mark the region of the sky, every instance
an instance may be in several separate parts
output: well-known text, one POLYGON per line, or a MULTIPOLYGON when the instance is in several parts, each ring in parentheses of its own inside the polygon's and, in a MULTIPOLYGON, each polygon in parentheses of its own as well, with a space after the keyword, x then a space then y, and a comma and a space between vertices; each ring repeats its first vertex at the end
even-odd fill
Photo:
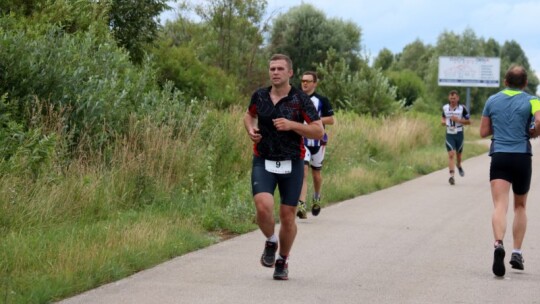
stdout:
POLYGON ((445 31, 450 31, 461 35, 465 29, 469 28, 473 30, 477 37, 486 39, 493 38, 501 45, 506 41, 514 40, 519 44, 525 53, 533 70, 540 79, 540 0, 449 0, 445 1, 427 0, 306 0, 268 0, 267 13, 276 16, 281 13, 286 13, 290 8, 304 3, 312 5, 326 14, 327 18, 337 18, 357 24, 362 29, 361 44, 363 49, 371 58, 376 57, 381 49, 386 48, 395 54, 401 52, 406 45, 411 43, 418 39, 425 44, 435 45, 440 34, 445 31))

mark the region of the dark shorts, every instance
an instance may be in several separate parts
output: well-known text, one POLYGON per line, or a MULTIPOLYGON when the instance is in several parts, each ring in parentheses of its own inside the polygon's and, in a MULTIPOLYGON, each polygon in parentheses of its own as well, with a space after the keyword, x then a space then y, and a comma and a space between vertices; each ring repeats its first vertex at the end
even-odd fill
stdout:
POLYGON ((490 176, 490 181, 496 179, 502 179, 511 183, 512 185, 513 192, 518 195, 522 195, 527 194, 530 188, 532 169, 532 158, 530 154, 520 153, 495 153, 491 155, 490 176))
POLYGON ((457 132, 457 134, 446 134, 446 148, 448 152, 454 150, 458 152, 456 153, 462 153, 463 150, 464 134, 463 132, 457 132))
POLYGON ((269 193, 273 195, 277 186, 279 190, 281 200, 281 204, 292 206, 297 206, 302 187, 304 174, 304 164, 303 159, 296 160, 292 160, 292 164, 291 173, 285 174, 279 174, 268 172, 265 168, 265 160, 260 157, 254 156, 252 164, 252 174, 251 178, 252 186, 252 192, 253 196, 261 192, 269 193))

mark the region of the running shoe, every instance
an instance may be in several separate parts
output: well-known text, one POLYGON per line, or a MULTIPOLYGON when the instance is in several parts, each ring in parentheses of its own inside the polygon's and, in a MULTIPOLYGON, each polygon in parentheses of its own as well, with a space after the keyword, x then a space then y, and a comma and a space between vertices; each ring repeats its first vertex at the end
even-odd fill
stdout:
POLYGON ((505 252, 504 248, 502 244, 498 244, 495 248, 494 253, 494 260, 492 268, 493 273, 497 276, 501 277, 505 275, 505 269, 504 262, 505 252))
POLYGON ((320 202, 320 198, 314 198, 312 202, 311 212, 313 216, 318 216, 321 210, 320 202))
POLYGON ((458 167, 458 171, 460 176, 463 177, 464 177, 465 173, 462 167, 458 167))
POLYGON ((274 266, 275 262, 275 254, 277 250, 278 246, 278 244, 273 242, 267 241, 266 240, 265 247, 265 248, 261 257, 261 263, 264 267, 268 267, 271 268, 274 266))
POLYGON ((276 280, 288 280, 288 264, 287 260, 283 259, 278 259, 275 264, 275 268, 274 272, 273 277, 276 280))
POLYGON ((454 185, 455 184, 455 180, 453 176, 452 175, 449 179, 449 181, 450 185, 454 185))
POLYGON ((524 260, 521 254, 516 252, 514 252, 513 254, 512 252, 510 263, 512 266, 512 268, 520 270, 524 270, 524 264, 523 266, 524 260))
POLYGON ((305 203, 300 201, 297 207, 297 216, 301 219, 307 219, 307 212, 306 210, 307 208, 305 203))

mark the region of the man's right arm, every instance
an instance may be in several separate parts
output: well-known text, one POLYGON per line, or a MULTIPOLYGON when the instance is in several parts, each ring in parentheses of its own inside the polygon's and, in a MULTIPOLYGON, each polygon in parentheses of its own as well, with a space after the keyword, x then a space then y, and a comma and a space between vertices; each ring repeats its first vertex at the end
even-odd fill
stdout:
POLYGON ((484 138, 493 134, 492 127, 491 119, 487 116, 482 116, 480 126, 480 132, 479 132, 481 137, 484 138))
POLYGON ((443 126, 447 126, 446 117, 444 109, 444 106, 442 110, 441 125, 443 126))
POLYGON ((262 137, 256 125, 256 117, 253 117, 249 111, 249 110, 245 112, 244 119, 244 125, 249 137, 253 142, 258 143, 261 139, 262 137))

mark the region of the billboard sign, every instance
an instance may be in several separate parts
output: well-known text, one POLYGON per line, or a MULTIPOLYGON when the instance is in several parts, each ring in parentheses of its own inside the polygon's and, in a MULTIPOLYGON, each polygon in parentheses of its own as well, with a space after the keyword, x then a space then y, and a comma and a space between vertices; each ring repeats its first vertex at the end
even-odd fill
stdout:
POLYGON ((450 86, 473 87, 500 87, 500 58, 494 57, 443 57, 439 57, 439 63, 438 82, 439 86, 450 86))

